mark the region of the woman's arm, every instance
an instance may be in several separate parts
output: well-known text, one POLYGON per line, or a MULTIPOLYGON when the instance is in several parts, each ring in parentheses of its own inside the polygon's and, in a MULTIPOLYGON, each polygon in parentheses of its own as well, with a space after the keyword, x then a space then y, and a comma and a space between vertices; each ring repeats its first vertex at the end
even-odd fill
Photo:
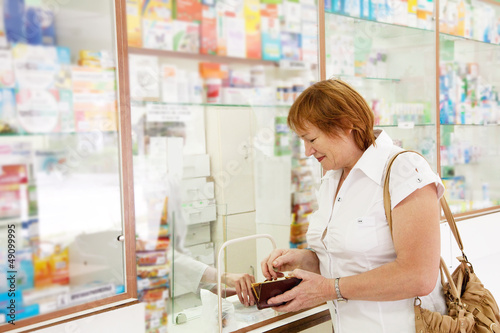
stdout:
MULTIPOLYGON (((440 231, 439 223, 440 213, 435 184, 430 184, 414 192, 398 204, 393 210, 393 236, 395 249, 397 257, 395 261, 358 275, 341 277, 339 285, 341 293, 344 298, 353 300, 390 301, 405 299, 429 294, 435 286, 438 277, 440 258, 440 231)), ((303 280, 298 286, 287 292, 269 300, 269 304, 285 302, 289 303, 274 309, 285 312, 296 311, 316 305, 327 300, 333 300, 337 298, 334 286, 334 279, 328 279, 319 275, 295 269, 294 275, 303 280)))
POLYGON ((392 211, 393 223, 393 240, 397 257, 395 261, 358 275, 342 277, 339 284, 341 292, 344 298, 351 299, 379 301, 391 301, 426 295, 430 293, 435 286, 438 277, 440 261, 440 208, 436 193, 436 187, 433 183, 415 191, 397 205, 392 211))

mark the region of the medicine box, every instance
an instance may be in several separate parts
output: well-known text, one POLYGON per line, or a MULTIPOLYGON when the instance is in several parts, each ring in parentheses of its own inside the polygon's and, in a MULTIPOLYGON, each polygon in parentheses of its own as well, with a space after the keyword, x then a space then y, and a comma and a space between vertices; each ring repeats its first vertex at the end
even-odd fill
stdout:
POLYGON ((142 33, 143 47, 148 48, 154 49, 169 50, 173 50, 174 25, 172 21, 166 21, 147 19, 142 19, 142 33))
POLYGON ((200 201, 195 201, 182 204, 183 211, 188 220, 185 222, 188 224, 197 224, 216 220, 216 206, 214 200, 198 200, 200 201))
POLYGON ((197 155, 184 155, 183 176, 184 179, 188 178, 205 177, 210 176, 210 162, 209 155, 205 154, 201 154, 197 155))
POLYGON ((244 0, 244 16, 245 22, 246 44, 246 57, 253 59, 261 59, 262 55, 261 46, 260 17, 260 4, 259 0, 244 0))
POLYGON ((148 0, 146 1, 142 1, 141 12, 142 19, 154 20, 159 21, 172 21, 172 0, 148 0))
POLYGON ((214 199, 214 182, 207 182, 206 178, 202 177, 203 178, 198 178, 186 179, 182 180, 181 193, 182 202, 186 202, 198 200, 214 199))
POLYGON ((135 47, 142 47, 141 22, 141 4, 142 0, 126 0, 127 26, 128 45, 135 47))
POLYGON ((210 223, 202 223, 198 224, 194 224, 188 225, 188 228, 185 241, 185 246, 190 246, 198 244, 210 242, 211 240, 211 232, 210 223))

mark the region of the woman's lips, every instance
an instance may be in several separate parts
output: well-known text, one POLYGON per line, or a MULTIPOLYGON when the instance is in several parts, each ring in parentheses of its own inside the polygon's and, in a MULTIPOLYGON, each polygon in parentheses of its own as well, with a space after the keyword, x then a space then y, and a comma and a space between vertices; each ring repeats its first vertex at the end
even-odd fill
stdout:
POLYGON ((317 158, 318 162, 321 162, 324 158, 326 156, 322 156, 322 157, 317 158))

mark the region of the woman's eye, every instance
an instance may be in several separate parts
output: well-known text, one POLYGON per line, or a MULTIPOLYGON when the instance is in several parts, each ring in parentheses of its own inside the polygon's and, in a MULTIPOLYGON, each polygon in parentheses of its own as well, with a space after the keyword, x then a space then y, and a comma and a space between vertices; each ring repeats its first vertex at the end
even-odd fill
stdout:
POLYGON ((314 142, 316 139, 317 138, 309 140, 311 142, 309 143, 314 143, 314 142))

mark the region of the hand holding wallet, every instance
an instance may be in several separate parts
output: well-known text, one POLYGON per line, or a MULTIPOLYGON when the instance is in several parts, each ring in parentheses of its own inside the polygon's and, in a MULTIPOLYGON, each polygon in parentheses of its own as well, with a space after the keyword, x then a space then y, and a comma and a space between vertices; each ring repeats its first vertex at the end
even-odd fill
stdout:
POLYGON ((252 290, 255 297, 257 301, 257 307, 259 310, 271 307, 276 307, 285 304, 286 302, 275 304, 266 304, 269 299, 281 294, 293 288, 299 284, 302 280, 295 277, 285 277, 284 279, 272 280, 267 280, 263 282, 259 283, 252 283, 252 290))

